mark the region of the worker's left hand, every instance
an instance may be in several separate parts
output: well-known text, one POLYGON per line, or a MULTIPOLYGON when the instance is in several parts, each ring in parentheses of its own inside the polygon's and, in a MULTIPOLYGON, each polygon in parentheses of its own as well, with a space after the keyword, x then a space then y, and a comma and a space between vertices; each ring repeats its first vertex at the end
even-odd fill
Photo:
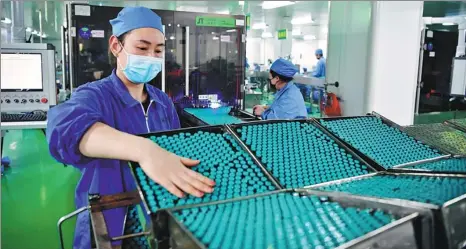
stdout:
POLYGON ((255 106, 253 110, 254 110, 254 115, 261 116, 264 111, 265 111, 265 107, 260 105, 256 105, 258 106, 255 106))

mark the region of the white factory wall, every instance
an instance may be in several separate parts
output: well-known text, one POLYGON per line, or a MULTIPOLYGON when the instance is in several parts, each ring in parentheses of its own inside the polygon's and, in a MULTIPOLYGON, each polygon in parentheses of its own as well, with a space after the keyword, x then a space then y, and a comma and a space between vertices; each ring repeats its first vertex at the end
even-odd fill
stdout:
POLYGON ((373 3, 365 1, 332 1, 330 7, 330 13, 328 37, 327 78, 327 82, 332 83, 338 81, 340 84, 339 88, 329 87, 329 91, 334 92, 342 98, 342 114, 346 116, 353 115, 363 115, 365 112, 365 98, 367 95, 367 79, 369 59, 368 56, 370 49, 371 31, 370 29, 372 20, 371 15, 371 11, 373 3))
POLYGON ((246 53, 249 63, 252 67, 252 63, 267 64, 267 60, 270 59, 273 61, 279 57, 284 57, 291 54, 294 63, 307 67, 310 70, 317 62, 314 53, 317 48, 323 49, 325 57, 327 54, 327 41, 325 38, 320 40, 309 40, 309 41, 293 39, 289 37, 285 40, 279 40, 275 37, 273 38, 268 38, 264 39, 260 38, 251 38, 247 40, 246 53))
POLYGON ((415 104, 416 86, 418 71, 419 49, 422 20, 423 6, 423 1, 378 1, 374 3, 373 13, 372 46, 370 54, 370 70, 368 80, 368 88, 367 111, 375 111, 401 125, 413 125, 415 104))

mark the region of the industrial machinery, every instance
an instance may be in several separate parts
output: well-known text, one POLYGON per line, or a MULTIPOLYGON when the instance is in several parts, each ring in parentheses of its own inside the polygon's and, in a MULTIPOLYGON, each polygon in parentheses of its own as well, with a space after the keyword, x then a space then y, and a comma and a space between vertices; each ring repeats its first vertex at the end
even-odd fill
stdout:
POLYGON ((112 248, 111 241, 123 240, 123 247, 131 243, 136 248, 302 248, 410 248, 426 249, 437 248, 462 249, 466 242, 465 216, 466 184, 465 158, 447 154, 443 150, 428 145, 403 132, 398 125, 375 113, 367 116, 302 120, 281 120, 253 122, 242 124, 196 127, 141 135, 171 152, 184 157, 195 157, 204 163, 193 169, 216 181, 215 191, 200 198, 191 197, 177 198, 149 178, 137 163, 131 162, 131 168, 138 190, 111 196, 89 195, 89 207, 84 207, 60 220, 59 226, 73 215, 89 209, 97 248, 112 248), (128 217, 142 217, 137 221, 127 221, 124 235, 109 239, 102 210, 128 206, 128 217), (426 164, 440 164, 440 168, 427 168, 426 164), (280 154, 271 149, 281 147, 280 154))
POLYGON ((43 126, 45 128, 46 113, 50 108, 56 104, 55 69, 54 48, 51 44, 2 44, 1 59, 1 100, 2 122, 2 130, 14 122, 20 127, 23 125, 28 125, 27 121, 44 121, 43 126))
POLYGON ((415 110, 415 114, 442 111, 466 110, 465 88, 465 80, 464 75, 465 67, 464 60, 466 44, 465 36, 466 20, 464 16, 451 16, 447 17, 423 17, 424 26, 421 32, 421 41, 417 90, 415 110), (447 29, 442 23, 452 23, 457 25, 447 29))
MULTIPOLYGON (((196 122, 190 122, 193 115, 186 112, 184 108, 211 108, 211 103, 215 106, 229 106, 236 110, 241 109, 243 98, 245 49, 245 15, 228 15, 190 12, 166 10, 154 10, 162 19, 164 26, 166 40, 165 47, 164 66, 161 73, 150 83, 165 92, 172 99, 176 106, 183 126, 191 126, 201 124, 210 124, 201 117, 194 116, 196 122)), ((65 73, 73 89, 85 83, 103 78, 111 74, 113 68, 109 65, 108 52, 108 40, 112 33, 109 21, 117 16, 122 7, 99 6, 78 4, 67 5, 69 22, 68 33, 69 55, 70 67, 65 73)), ((243 115, 235 117, 238 122, 243 122, 243 115)), ((251 114, 246 118, 255 118, 251 114)))

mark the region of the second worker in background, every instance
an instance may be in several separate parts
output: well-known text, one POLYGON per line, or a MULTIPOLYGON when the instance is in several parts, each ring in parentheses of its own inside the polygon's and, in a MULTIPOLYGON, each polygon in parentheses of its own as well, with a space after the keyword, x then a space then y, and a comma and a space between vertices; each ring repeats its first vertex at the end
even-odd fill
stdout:
POLYGON ((281 58, 275 61, 271 66, 269 74, 269 81, 272 87, 277 89, 274 100, 270 106, 260 106, 262 105, 255 106, 253 111, 255 115, 260 116, 263 120, 276 119, 288 119, 305 118, 307 117, 307 113, 303 97, 299 89, 292 81, 293 77, 298 71, 296 67, 291 62, 281 58))

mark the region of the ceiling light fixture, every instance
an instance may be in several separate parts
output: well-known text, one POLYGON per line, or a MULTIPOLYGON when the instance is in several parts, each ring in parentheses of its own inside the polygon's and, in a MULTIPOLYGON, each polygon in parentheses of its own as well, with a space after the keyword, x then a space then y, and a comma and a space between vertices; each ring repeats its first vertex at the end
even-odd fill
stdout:
POLYGON ((272 38, 273 36, 271 32, 263 32, 261 36, 263 38, 272 38))
POLYGON ((244 6, 244 1, 238 1, 238 3, 240 6, 244 6))
POLYGON ((458 25, 454 23, 445 22, 447 23, 442 23, 444 27, 445 26, 449 26, 458 25))
POLYGON ((230 14, 229 10, 224 10, 222 11, 217 11, 214 13, 220 14, 229 15, 230 14))
POLYGON ((309 24, 314 22, 311 16, 309 15, 307 16, 306 16, 294 18, 291 20, 291 24, 296 25, 309 24))
POLYGON ((229 29, 231 30, 226 30, 227 34, 228 33, 236 32, 236 29, 229 29))
POLYGON ((293 1, 264 1, 262 4, 262 9, 272 9, 286 6, 295 4, 295 2, 293 1))
POLYGON ((12 23, 11 19, 7 18, 1 18, 1 22, 7 24, 11 24, 12 23))
POLYGON ((211 39, 215 40, 219 40, 219 37, 217 36, 215 36, 211 39))
POLYGON ((317 38, 313 35, 304 35, 303 39, 306 40, 314 40, 317 38))
POLYGON ((257 24, 253 24, 251 28, 254 29, 263 29, 267 28, 268 25, 265 23, 255 23, 257 24))
POLYGON ((170 40, 174 40, 176 38, 174 36, 170 36, 170 40))
POLYGON ((292 30, 292 36, 300 36, 302 34, 300 29, 296 29, 292 30))

